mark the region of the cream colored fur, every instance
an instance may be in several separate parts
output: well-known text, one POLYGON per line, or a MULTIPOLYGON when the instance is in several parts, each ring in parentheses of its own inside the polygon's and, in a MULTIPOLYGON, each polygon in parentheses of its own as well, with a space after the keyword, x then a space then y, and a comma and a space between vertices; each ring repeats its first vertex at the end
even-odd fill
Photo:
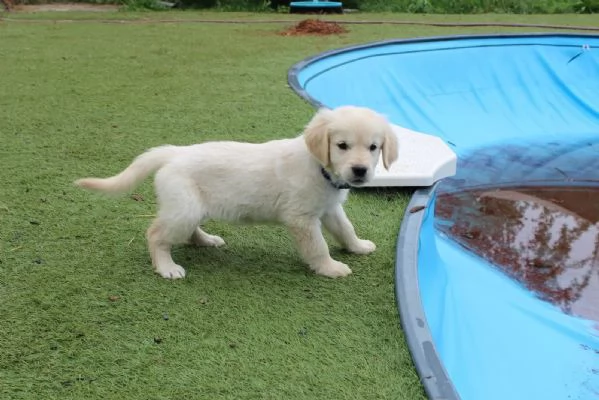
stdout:
POLYGON ((156 172, 155 187, 159 208, 157 217, 147 231, 148 245, 155 271, 165 278, 181 278, 185 276, 185 269, 174 262, 171 256, 171 246, 191 241, 200 246, 220 246, 226 244, 222 238, 204 232, 199 226, 206 220, 215 219, 236 222, 277 222, 286 225, 294 238, 301 257, 315 273, 330 277, 341 277, 352 273, 348 266, 331 258, 327 245, 321 231, 321 223, 348 251, 359 254, 367 254, 375 250, 375 243, 358 238, 342 207, 349 191, 345 189, 337 189, 321 174, 321 167, 325 168, 335 183, 359 186, 372 179, 375 167, 382 153, 383 164, 388 168, 397 158, 397 141, 387 121, 383 117, 369 109, 349 106, 332 109, 320 109, 307 126, 303 134, 295 138, 276 140, 260 144, 233 142, 210 142, 186 146, 167 145, 151 149, 137 157, 130 166, 117 175, 109 178, 84 178, 75 182, 81 187, 106 193, 122 193, 131 190, 149 175, 156 172))

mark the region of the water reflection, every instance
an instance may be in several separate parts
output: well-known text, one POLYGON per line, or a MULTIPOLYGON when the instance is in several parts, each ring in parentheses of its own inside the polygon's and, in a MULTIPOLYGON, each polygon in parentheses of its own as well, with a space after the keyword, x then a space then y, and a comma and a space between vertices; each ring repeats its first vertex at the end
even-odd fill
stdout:
POLYGON ((501 268, 508 274, 521 282, 543 299, 552 302, 568 313, 590 319, 599 321, 599 186, 587 186, 583 187, 554 185, 550 186, 520 186, 444 192, 437 195, 435 214, 436 227, 462 245, 501 268))

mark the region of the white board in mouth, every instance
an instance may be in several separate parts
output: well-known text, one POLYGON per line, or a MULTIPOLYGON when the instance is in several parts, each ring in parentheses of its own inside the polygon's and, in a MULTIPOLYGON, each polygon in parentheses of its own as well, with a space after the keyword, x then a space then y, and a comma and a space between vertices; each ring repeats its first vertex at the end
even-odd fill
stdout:
POLYGON ((392 125, 394 131, 397 136, 399 145, 399 156, 396 162, 392 164, 389 171, 385 170, 381 159, 375 171, 375 177, 365 186, 372 187, 423 187, 430 186, 441 179, 455 175, 457 164, 457 156, 445 142, 439 137, 410 130, 396 125, 392 125))

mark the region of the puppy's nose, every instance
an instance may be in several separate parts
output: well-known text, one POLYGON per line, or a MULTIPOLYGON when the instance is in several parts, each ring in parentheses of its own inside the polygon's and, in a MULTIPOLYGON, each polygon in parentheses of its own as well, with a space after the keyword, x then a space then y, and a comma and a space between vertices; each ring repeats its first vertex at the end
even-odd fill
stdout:
POLYGON ((355 177, 365 177, 366 174, 368 170, 368 168, 364 166, 360 165, 357 165, 352 167, 352 171, 355 177))

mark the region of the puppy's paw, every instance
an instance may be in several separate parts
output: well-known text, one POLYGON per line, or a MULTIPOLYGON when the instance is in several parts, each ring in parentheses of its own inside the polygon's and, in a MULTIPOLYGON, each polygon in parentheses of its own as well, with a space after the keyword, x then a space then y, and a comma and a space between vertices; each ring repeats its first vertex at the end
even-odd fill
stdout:
POLYGON ((226 244, 224 240, 219 236, 213 235, 205 235, 200 238, 200 237, 195 236, 193 241, 197 246, 204 247, 220 247, 225 245, 226 244))
POLYGON ((376 246, 372 241, 368 240, 366 240, 358 239, 358 241, 350 247, 347 250, 353 253, 358 254, 363 254, 361 255, 369 254, 375 251, 376 250, 376 246))
POLYGON ((176 264, 171 265, 166 267, 156 268, 156 272, 164 278, 169 279, 179 279, 185 277, 186 273, 184 268, 176 264))
POLYGON ((332 259, 331 259, 322 265, 318 266, 314 269, 317 274, 325 276, 331 278, 335 278, 344 277, 352 273, 351 269, 345 264, 332 259))

